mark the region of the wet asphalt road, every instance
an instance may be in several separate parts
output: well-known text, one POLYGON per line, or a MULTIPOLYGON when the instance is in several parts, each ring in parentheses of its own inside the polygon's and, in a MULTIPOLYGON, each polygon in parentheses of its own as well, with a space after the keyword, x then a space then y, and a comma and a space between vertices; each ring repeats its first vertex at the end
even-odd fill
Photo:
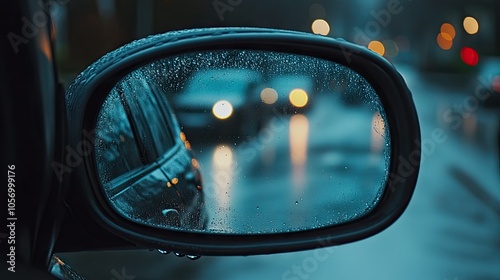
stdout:
POLYGON ((306 113, 298 115, 275 115, 257 135, 243 141, 219 141, 214 145, 191 145, 200 163, 204 180, 205 199, 210 218, 209 231, 232 233, 268 233, 313 228, 351 220, 362 215, 375 204, 385 182, 387 162, 384 156, 384 149, 390 150, 389 144, 385 146, 384 134, 377 133, 372 129, 373 123, 379 121, 379 114, 353 106, 347 106, 331 95, 320 95, 315 97, 312 109, 306 113))

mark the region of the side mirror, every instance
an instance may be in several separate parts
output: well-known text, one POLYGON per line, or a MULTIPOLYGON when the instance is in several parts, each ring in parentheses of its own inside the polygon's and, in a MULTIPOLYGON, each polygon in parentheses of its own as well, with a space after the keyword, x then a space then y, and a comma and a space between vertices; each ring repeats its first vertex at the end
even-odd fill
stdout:
POLYGON ((67 95, 70 146, 77 146, 86 139, 91 139, 92 146, 83 163, 70 174, 72 183, 66 201, 76 217, 83 217, 81 223, 94 232, 105 231, 138 246, 195 255, 246 255, 285 252, 346 243, 369 237, 388 227, 400 216, 408 204, 416 183, 420 161, 419 126, 411 95, 404 81, 391 64, 367 49, 339 40, 298 32, 249 28, 212 28, 167 33, 133 42, 103 57, 82 73, 71 86, 67 95))

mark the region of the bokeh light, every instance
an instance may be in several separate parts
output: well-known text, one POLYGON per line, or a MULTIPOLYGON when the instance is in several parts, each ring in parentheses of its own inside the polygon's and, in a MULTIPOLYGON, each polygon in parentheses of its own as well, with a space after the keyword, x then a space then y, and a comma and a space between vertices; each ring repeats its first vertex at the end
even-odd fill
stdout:
POLYGON ((299 108, 303 107, 307 104, 308 100, 308 96, 306 92, 302 89, 297 88, 292 90, 289 95, 289 99, 292 105, 299 108))
POLYGON ((450 41, 454 39, 456 35, 456 31, 452 24, 448 23, 443 23, 440 30, 443 35, 447 40, 448 38, 447 36, 449 36, 449 38, 450 41))
POLYGON ((329 23, 322 19, 316 19, 312 24, 312 26, 311 27, 314 34, 319 34, 324 36, 328 35, 330 31, 330 28, 329 23))
POLYGON ((466 64, 470 66, 476 66, 479 60, 479 56, 477 52, 477 51, 472 48, 468 47, 463 47, 461 50, 460 54, 462 61, 466 64))
POLYGON ((472 17, 468 16, 470 17, 466 17, 463 22, 463 26, 465 30, 467 33, 472 35, 477 33, 479 29, 479 25, 476 19, 472 17))
POLYGON ((260 96, 263 103, 268 104, 274 104, 278 99, 278 95, 276 91, 272 88, 264 88, 261 92, 260 96))
POLYGON ((368 46, 369 49, 377 53, 382 56, 385 54, 385 48, 383 44, 379 41, 373 40, 375 41, 371 41, 368 46))
POLYGON ((452 49, 453 43, 452 39, 449 34, 445 33, 439 33, 436 40, 437 40, 437 43, 441 49, 446 50, 452 49))
POLYGON ((214 116, 222 120, 230 117, 233 111, 233 108, 230 102, 226 100, 218 100, 214 105, 212 109, 214 116))

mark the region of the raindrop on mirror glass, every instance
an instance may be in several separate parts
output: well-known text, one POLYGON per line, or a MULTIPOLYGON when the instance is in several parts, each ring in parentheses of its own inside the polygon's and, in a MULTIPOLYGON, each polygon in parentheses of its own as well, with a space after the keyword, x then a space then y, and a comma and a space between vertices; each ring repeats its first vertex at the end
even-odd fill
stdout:
POLYGON ((187 258, 191 260, 196 260, 200 258, 202 256, 196 255, 186 255, 187 258))
POLYGON ((158 252, 162 254, 166 254, 165 255, 170 253, 170 252, 165 250, 159 249, 158 248, 158 252))
POLYGON ((299 202, 297 201, 295 201, 295 203, 297 206, 299 202))
POLYGON ((179 257, 183 257, 186 255, 181 253, 175 252, 174 252, 175 256, 179 257))

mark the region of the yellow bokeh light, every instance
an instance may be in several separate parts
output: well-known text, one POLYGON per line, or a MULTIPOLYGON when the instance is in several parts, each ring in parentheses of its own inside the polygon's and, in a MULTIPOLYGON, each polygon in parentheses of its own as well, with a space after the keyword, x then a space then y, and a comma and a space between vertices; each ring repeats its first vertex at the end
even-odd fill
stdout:
POLYGON ((379 41, 373 40, 375 41, 371 41, 368 46, 369 49, 377 53, 382 56, 385 54, 385 48, 383 44, 379 41))
POLYGON ((316 19, 312 24, 312 26, 311 27, 314 34, 319 34, 324 36, 328 35, 330 31, 330 28, 329 23, 322 19, 316 19))
POLYGON ((453 40, 454 39, 456 35, 456 31, 454 27, 449 23, 443 23, 440 30, 443 35, 447 40, 449 36, 449 41, 453 40))
POLYGON ((304 107, 308 102, 308 97, 307 92, 302 89, 298 88, 292 90, 289 95, 289 99, 292 105, 299 108, 304 107))
POLYGON ((263 103, 268 104, 273 104, 278 100, 278 96, 277 91, 271 88, 264 88, 261 92, 261 99, 263 103))
POLYGON ((445 50, 449 50, 453 46, 453 42, 449 34, 443 33, 439 33, 436 40, 437 40, 437 43, 441 49, 445 50))
POLYGON ((475 34, 477 33, 479 29, 479 25, 476 19, 472 17, 466 17, 463 22, 463 26, 465 30, 468 34, 475 34))
POLYGON ((212 109, 213 115, 218 118, 222 120, 229 118, 232 114, 233 112, 233 108, 230 102, 226 100, 218 100, 214 105, 212 109))

